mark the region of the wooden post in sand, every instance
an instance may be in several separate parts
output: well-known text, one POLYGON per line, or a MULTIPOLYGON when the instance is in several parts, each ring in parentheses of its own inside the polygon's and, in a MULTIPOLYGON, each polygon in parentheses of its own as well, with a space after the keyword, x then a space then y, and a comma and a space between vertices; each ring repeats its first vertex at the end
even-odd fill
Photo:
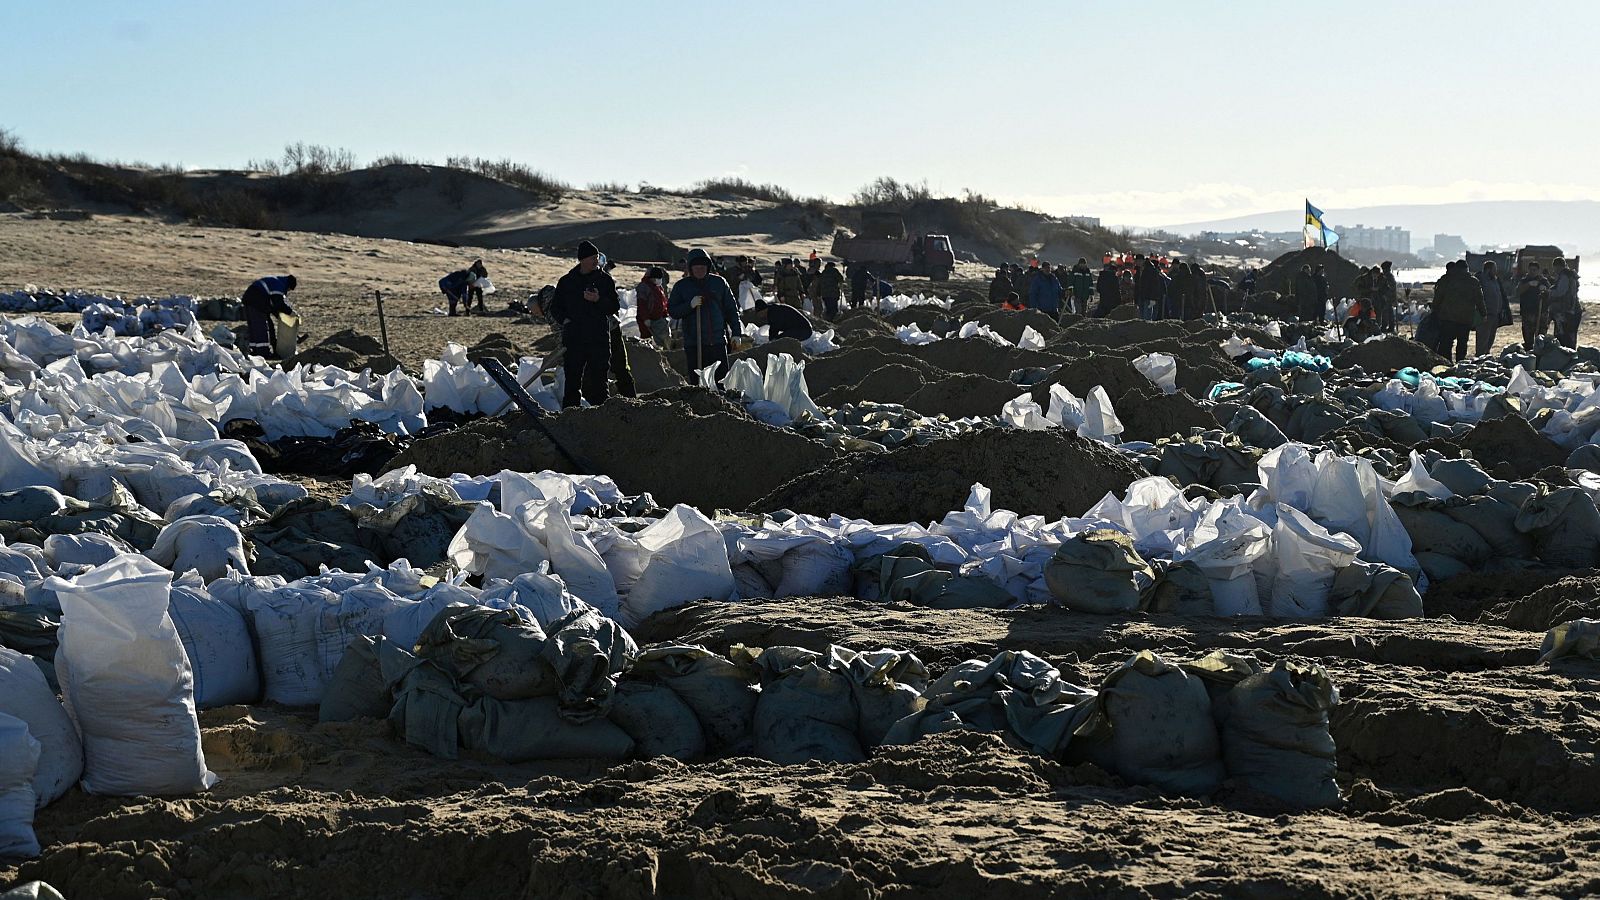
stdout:
POLYGON ((383 347, 386 356, 391 356, 387 334, 384 302, 381 290, 375 290, 375 297, 380 328, 380 334, 383 347))

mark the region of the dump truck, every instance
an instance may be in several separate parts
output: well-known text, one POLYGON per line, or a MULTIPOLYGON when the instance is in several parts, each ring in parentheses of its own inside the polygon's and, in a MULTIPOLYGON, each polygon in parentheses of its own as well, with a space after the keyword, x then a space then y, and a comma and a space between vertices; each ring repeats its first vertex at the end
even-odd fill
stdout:
POLYGON ((953 246, 948 235, 926 234, 915 236, 908 234, 902 216, 892 213, 863 212, 861 229, 854 236, 841 229, 835 236, 830 253, 852 264, 864 264, 880 275, 900 275, 925 276, 934 281, 947 281, 952 273, 955 261, 953 246))

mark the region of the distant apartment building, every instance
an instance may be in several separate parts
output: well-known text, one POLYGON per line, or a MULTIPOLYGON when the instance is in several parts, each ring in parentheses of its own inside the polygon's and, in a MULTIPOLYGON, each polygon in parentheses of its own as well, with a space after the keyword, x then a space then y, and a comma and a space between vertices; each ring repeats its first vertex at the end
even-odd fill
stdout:
POLYGON ((1062 221, 1068 224, 1076 225, 1082 227, 1100 227, 1101 221, 1099 217, 1083 216, 1065 216, 1062 221))
POLYGON ((1339 236, 1339 246, 1346 249, 1389 252, 1397 254, 1410 254, 1411 236, 1409 230, 1394 226, 1380 226, 1370 227, 1360 224, 1353 226, 1337 226, 1333 229, 1339 236))
POLYGON ((1445 259, 1455 259, 1464 257, 1470 248, 1460 235, 1436 234, 1434 238, 1433 249, 1436 254, 1445 259))

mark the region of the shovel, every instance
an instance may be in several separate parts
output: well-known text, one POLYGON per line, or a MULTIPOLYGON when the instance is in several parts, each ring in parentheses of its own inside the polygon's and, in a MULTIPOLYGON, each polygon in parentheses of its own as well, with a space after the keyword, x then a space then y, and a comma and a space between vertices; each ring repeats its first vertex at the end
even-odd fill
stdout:
MULTIPOLYGON (((519 387, 524 391, 540 380, 545 373, 564 358, 564 348, 559 348, 542 361, 540 367, 528 380, 519 383, 519 387)), ((515 399, 508 395, 508 399, 495 410, 491 415, 497 417, 505 413, 513 403, 515 399)), ((492 371, 490 377, 494 377, 492 371)), ((510 377, 508 371, 506 376, 510 377)))

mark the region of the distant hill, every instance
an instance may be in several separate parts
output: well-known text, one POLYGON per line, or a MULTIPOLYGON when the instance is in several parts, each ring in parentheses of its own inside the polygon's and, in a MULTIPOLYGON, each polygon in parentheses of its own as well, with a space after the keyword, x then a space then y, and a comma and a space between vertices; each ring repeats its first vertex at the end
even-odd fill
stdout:
MULTIPOLYGON (((1412 250, 1431 244, 1436 233, 1460 235, 1468 244, 1555 244, 1570 253, 1600 252, 1600 201, 1580 200, 1576 201, 1482 201, 1429 205, 1397 205, 1325 210, 1325 220, 1331 225, 1401 226, 1412 231, 1412 250)), ((1211 231, 1263 230, 1272 231, 1292 231, 1301 228, 1304 211, 1299 209, 1164 226, 1163 230, 1184 234, 1211 231)))

